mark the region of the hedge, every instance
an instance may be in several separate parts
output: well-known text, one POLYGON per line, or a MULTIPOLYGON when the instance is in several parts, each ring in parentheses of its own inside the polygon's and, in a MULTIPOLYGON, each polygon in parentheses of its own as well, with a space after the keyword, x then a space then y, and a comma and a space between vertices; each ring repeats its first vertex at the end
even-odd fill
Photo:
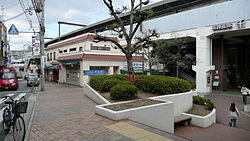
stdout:
POLYGON ((98 91, 102 90, 101 89, 101 87, 104 81, 110 79, 126 80, 126 75, 97 75, 95 76, 91 76, 90 82, 89 83, 92 88, 98 91))
POLYGON ((120 83, 111 88, 110 93, 110 98, 113 100, 127 100, 135 98, 137 94, 138 90, 139 89, 130 83, 120 83))
MULTIPOLYGON (((136 81, 135 86, 140 90, 151 93, 161 95, 178 93, 190 91, 193 87, 191 83, 186 80, 181 79, 173 77, 166 76, 148 75, 136 75, 136 81)), ((114 86, 118 84, 117 80, 121 80, 121 82, 126 83, 130 83, 124 80, 126 80, 126 75, 98 75, 96 76, 92 76, 89 83, 91 87, 98 91, 107 92, 114 86), (115 82, 111 81, 115 80, 115 82)))
POLYGON ((171 94, 185 92, 190 91, 192 88, 193 87, 191 83, 186 80, 181 79, 173 77, 165 76, 161 76, 149 75, 151 76, 143 75, 137 75, 136 80, 136 87, 143 91, 160 95, 171 94))
POLYGON ((206 105, 208 109, 209 110, 213 110, 215 107, 214 103, 213 102, 212 103, 210 99, 206 99, 199 96, 193 96, 193 103, 201 105, 206 105))
POLYGON ((115 79, 106 79, 108 80, 104 80, 100 87, 100 91, 103 92, 109 92, 111 88, 119 83, 123 82, 121 81, 123 80, 115 79))

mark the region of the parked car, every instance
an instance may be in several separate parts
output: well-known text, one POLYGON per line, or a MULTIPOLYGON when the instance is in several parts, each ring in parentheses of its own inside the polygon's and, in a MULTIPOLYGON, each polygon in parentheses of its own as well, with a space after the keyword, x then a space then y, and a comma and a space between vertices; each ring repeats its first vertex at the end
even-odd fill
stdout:
POLYGON ((30 85, 31 87, 33 83, 36 88, 39 84, 39 78, 35 75, 29 75, 27 78, 27 84, 28 88, 30 85))
POLYGON ((0 90, 10 90, 8 89, 17 90, 18 88, 18 83, 17 76, 15 68, 11 67, 3 67, 1 68, 0 69, 0 90))

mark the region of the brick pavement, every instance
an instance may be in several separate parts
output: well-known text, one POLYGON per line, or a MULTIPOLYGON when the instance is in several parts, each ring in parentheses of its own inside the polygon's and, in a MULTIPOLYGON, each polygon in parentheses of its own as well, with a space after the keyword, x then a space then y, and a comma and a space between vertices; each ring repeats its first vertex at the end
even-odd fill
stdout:
MULTIPOLYGON (((132 141, 132 139, 107 128, 109 126, 118 122, 116 122, 95 114, 95 103, 88 98, 83 93, 83 88, 64 84, 46 83, 46 92, 40 93, 37 100, 36 110, 32 126, 29 140, 32 141, 100 141, 108 141, 112 140, 117 141, 132 141)), ((209 95, 204 97, 206 97, 211 99, 215 104, 217 108, 217 123, 207 128, 201 128, 193 126, 188 126, 177 128, 175 130, 175 134, 170 134, 135 122, 126 120, 121 122, 126 123, 164 137, 176 140, 191 140, 198 141, 203 140, 207 141, 212 140, 216 141, 247 140, 250 138, 249 121, 249 117, 242 114, 238 122, 237 128, 232 128, 228 126, 227 112, 230 102, 234 101, 241 111, 244 105, 241 102, 241 97, 233 97, 217 95, 209 95)))
MULTIPOLYGON (((96 116, 93 111, 94 111, 95 103, 88 99, 83 95, 83 88, 67 85, 60 84, 46 83, 46 92, 40 93, 37 99, 36 111, 35 114, 31 130, 30 141, 79 141, 86 138, 90 138, 103 133, 108 133, 109 131, 105 126, 114 122, 100 116, 96 116)), ((119 137, 118 133, 117 135, 112 135, 119 137)))
MULTIPOLYGON (((83 94, 83 88, 78 87, 64 84, 46 83, 46 91, 39 94, 37 100, 36 109, 33 121, 29 140, 32 141, 112 141, 131 141, 134 140, 107 128, 107 126, 111 125, 116 123, 116 122, 100 116, 95 114, 95 103, 83 94)), ((176 140, 186 140, 181 138, 165 132, 151 128, 147 126, 139 124, 135 122, 125 120, 126 123, 148 131, 158 135, 176 140)))
POLYGON ((212 141, 210 140, 217 141, 249 141, 250 139, 250 116, 243 112, 243 107, 244 105, 242 101, 242 97, 240 96, 232 96, 213 94, 209 94, 204 96, 205 98, 209 98, 215 104, 216 108, 216 121, 217 123, 207 128, 200 128, 192 125, 178 128, 175 129, 175 135, 179 136, 195 141, 212 141), (228 110, 231 102, 235 102, 240 111, 241 112, 240 117, 237 121, 237 128, 229 127, 229 125, 228 110))

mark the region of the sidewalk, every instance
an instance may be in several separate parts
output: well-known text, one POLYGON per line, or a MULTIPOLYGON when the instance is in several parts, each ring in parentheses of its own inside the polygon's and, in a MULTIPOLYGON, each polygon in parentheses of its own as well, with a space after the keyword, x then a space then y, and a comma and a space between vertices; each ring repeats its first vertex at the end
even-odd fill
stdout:
POLYGON ((175 135, 171 134, 131 121, 120 121, 116 122, 95 114, 95 103, 83 94, 83 88, 64 84, 46 83, 46 91, 38 95, 36 105, 36 110, 32 126, 29 140, 32 141, 102 141, 108 141, 112 140, 117 141, 131 141, 135 140, 140 141, 164 141, 181 140, 208 141, 212 140, 217 141, 231 141, 236 140, 247 141, 250 137, 250 119, 242 113, 236 129, 228 126, 227 112, 229 103, 234 101, 241 111, 242 110, 241 97, 237 97, 221 95, 217 95, 213 94, 204 96, 210 98, 215 104, 217 108, 217 123, 207 128, 201 128, 193 126, 188 126, 177 128, 175 130, 175 135))
MULTIPOLYGON (((207 128, 201 128, 193 126, 188 126, 175 129, 175 135, 190 139, 190 140, 197 141, 212 141, 210 140, 217 141, 249 141, 250 137, 250 116, 248 116, 248 114, 243 112, 243 107, 244 105, 242 101, 242 96, 236 95, 233 96, 232 93, 228 93, 224 92, 223 94, 219 93, 215 93, 206 95, 203 97, 208 98, 215 104, 216 108, 216 121, 217 123, 207 128), (228 111, 230 106, 231 102, 235 102, 240 111, 241 112, 240 117, 237 121, 237 128, 229 127, 228 111)), ((250 103, 248 100, 248 104, 250 103)))
POLYGON ((95 103, 85 96, 83 92, 83 88, 78 87, 64 84, 46 83, 46 91, 38 95, 36 103, 36 109, 32 126, 29 140, 32 141, 97 141, 108 141, 112 140, 117 141, 131 141, 135 140, 142 141, 163 140, 167 141, 174 140, 186 140, 177 136, 164 132, 130 121, 122 121, 116 122, 100 116, 95 114, 95 103))

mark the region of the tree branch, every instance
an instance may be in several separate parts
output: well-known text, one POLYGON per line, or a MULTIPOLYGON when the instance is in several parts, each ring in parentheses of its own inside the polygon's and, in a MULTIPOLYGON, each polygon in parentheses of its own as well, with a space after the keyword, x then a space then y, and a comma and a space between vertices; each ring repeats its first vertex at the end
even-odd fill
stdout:
POLYGON ((121 19, 116 13, 113 6, 112 1, 113 0, 110 0, 106 1, 108 0, 103 0, 103 1, 110 11, 110 14, 113 15, 116 20, 120 25, 121 26, 121 30, 122 30, 125 37, 128 42, 129 38, 129 37, 127 33, 126 34, 126 29, 122 20, 121 19))
POLYGON ((118 48, 122 50, 123 53, 126 53, 126 50, 120 45, 118 41, 111 38, 99 35, 95 35, 94 38, 94 39, 99 40, 95 42, 105 41, 103 42, 109 41, 115 44, 118 48))

